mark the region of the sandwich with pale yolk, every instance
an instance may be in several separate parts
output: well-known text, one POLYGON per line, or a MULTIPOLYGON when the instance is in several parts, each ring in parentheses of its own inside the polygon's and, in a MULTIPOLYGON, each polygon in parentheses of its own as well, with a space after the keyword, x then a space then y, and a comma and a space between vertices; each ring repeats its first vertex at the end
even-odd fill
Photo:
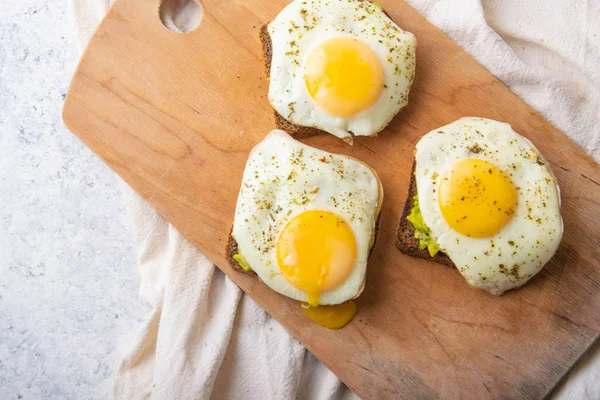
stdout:
POLYGON ((361 294, 365 284, 367 263, 375 242, 383 195, 382 185, 376 173, 364 163, 347 156, 333 154, 302 144, 281 130, 274 130, 251 151, 244 172, 227 251, 230 263, 234 268, 255 274, 268 286, 275 291, 302 303, 305 314, 312 320, 330 329, 337 329, 349 322, 356 312, 356 305, 351 301, 361 294))
POLYGON ((297 0, 292 2, 261 30, 261 40, 263 44, 269 83, 268 98, 275 111, 277 126, 297 138, 326 132, 351 143, 353 134, 357 136, 374 136, 388 125, 394 116, 408 104, 408 96, 415 76, 416 56, 416 40, 414 35, 403 30, 389 18, 378 4, 365 0, 297 0))

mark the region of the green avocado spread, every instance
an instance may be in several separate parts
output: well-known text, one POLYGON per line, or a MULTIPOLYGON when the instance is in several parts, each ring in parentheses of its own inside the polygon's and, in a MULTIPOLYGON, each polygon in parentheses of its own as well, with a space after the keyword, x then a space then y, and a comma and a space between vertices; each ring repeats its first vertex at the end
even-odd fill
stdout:
POLYGON ((243 270, 247 272, 252 271, 252 269, 250 266, 241 254, 238 253, 238 254, 233 255, 233 259, 240 265, 243 270))
POLYGON ((427 248, 430 255, 432 257, 436 255, 440 249, 434 239, 431 237, 429 228, 426 225, 424 221, 420 210, 417 196, 413 196, 413 207, 410 214, 406 219, 412 224, 415 229, 415 238, 419 240, 419 247, 423 249, 427 248))

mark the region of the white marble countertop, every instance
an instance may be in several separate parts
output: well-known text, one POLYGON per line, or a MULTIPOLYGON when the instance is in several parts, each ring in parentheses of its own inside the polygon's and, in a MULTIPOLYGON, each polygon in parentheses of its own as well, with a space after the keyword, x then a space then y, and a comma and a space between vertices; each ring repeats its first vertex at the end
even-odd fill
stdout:
POLYGON ((127 344, 128 334, 139 327, 146 310, 138 298, 138 281, 132 237, 115 174, 63 126, 61 115, 62 103, 79 56, 72 34, 72 19, 66 0, 22 0, 18 1, 0 1, 0 399, 106 399, 112 390, 112 375, 118 363, 118 350, 127 344))

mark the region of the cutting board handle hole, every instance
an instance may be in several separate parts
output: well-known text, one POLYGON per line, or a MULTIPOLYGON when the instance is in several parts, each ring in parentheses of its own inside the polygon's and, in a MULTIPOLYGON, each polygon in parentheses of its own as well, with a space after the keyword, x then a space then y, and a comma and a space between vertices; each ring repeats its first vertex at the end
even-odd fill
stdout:
POLYGON ((197 0, 163 0, 159 9, 159 13, 162 24, 168 29, 174 32, 181 33, 186 33, 195 30, 200 24, 203 12, 202 8, 197 0))

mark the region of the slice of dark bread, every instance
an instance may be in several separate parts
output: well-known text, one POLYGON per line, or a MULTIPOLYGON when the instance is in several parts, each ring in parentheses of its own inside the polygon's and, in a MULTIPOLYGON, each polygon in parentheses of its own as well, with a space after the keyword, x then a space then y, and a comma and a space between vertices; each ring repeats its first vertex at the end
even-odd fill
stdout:
POLYGON ((417 190, 415 174, 414 175, 416 164, 413 163, 409 188, 404 210, 399 225, 397 235, 397 247, 401 252, 410 256, 426 259, 450 267, 455 268, 455 264, 451 260, 445 253, 439 252, 433 257, 431 257, 427 249, 421 249, 419 246, 419 240, 415 236, 415 229, 411 222, 406 219, 409 216, 414 205, 414 198, 417 194, 417 190))
MULTIPOLYGON (((307 137, 324 134, 328 132, 316 128, 297 125, 288 121, 276 111, 274 111, 276 127, 285 131, 296 139, 301 139, 307 137)), ((262 43, 267 77, 270 77, 270 72, 272 56, 272 43, 267 29, 268 23, 261 27, 260 32, 260 39, 262 43)))
MULTIPOLYGON (((233 257, 234 255, 238 253, 238 245, 236 241, 233 237, 230 230, 228 241, 226 247, 226 256, 228 261, 232 268, 241 272, 245 272, 233 257)), ((371 256, 376 243, 380 227, 381 213, 379 213, 375 226, 375 231, 372 244, 369 253, 369 258, 371 256)), ((257 274, 253 271, 246 272, 255 275, 257 274)))

